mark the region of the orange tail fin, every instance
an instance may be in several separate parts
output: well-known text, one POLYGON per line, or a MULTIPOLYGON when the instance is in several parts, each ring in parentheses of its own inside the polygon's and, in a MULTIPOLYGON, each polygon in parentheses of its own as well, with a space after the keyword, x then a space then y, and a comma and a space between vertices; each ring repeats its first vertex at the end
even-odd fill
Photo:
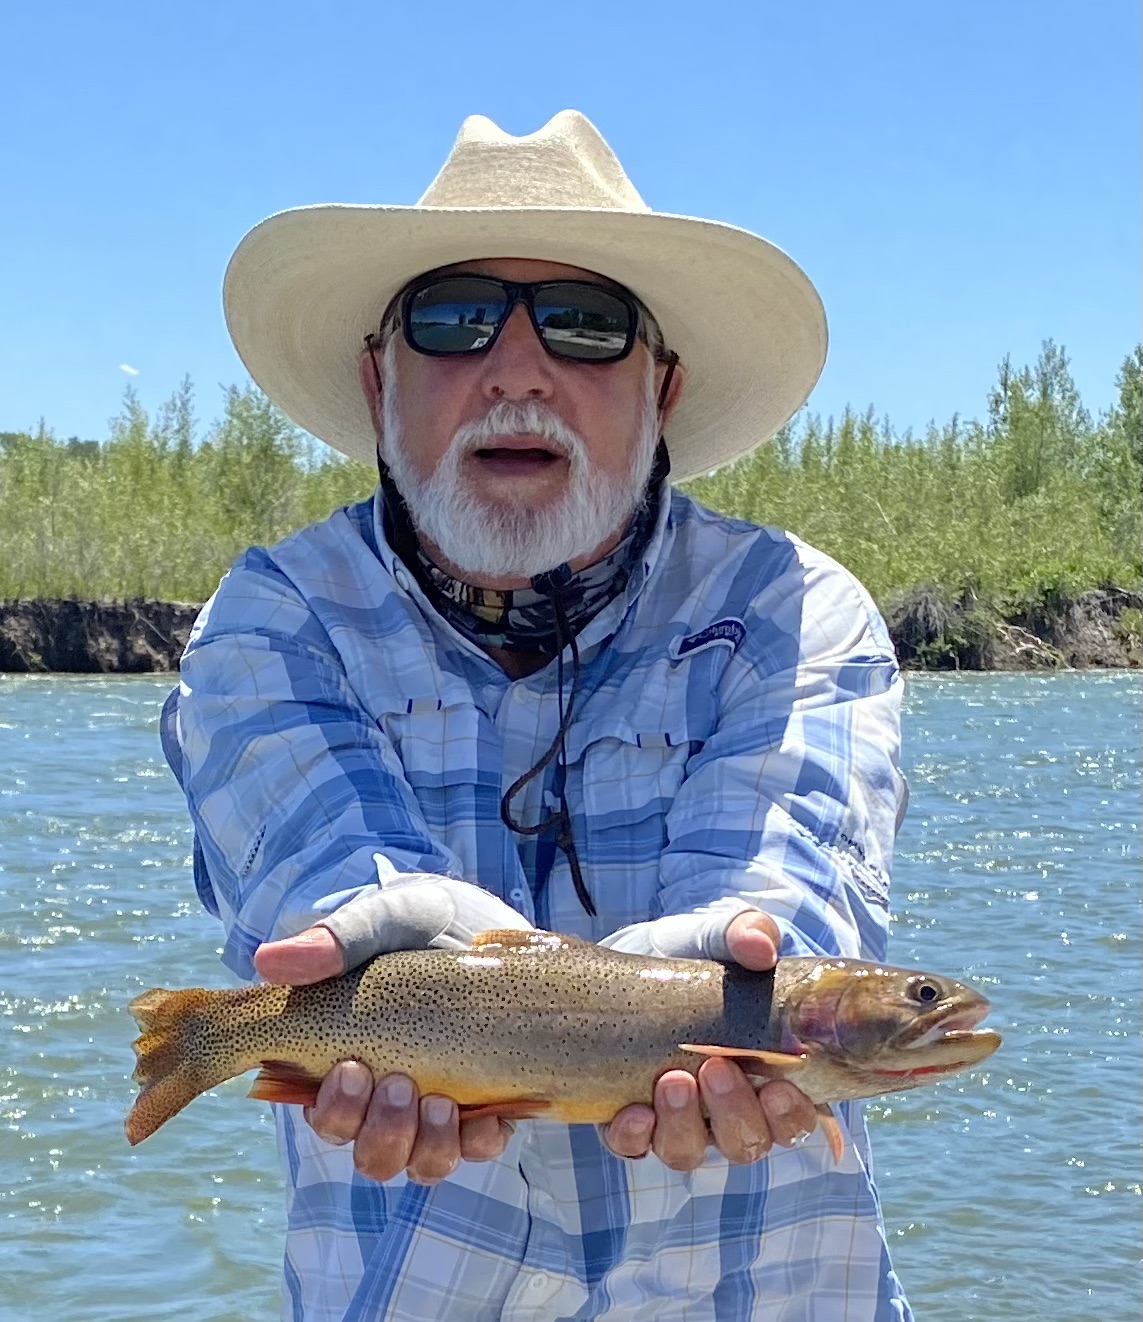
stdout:
POLYGON ((132 1077, 142 1086, 126 1119, 124 1129, 132 1146, 142 1141, 201 1093, 243 1070, 217 1055, 206 1059, 195 1050, 196 1029, 204 1012, 230 993, 206 991, 200 988, 176 991, 154 988, 135 998, 129 1006, 141 1031, 133 1046, 138 1060, 132 1077))

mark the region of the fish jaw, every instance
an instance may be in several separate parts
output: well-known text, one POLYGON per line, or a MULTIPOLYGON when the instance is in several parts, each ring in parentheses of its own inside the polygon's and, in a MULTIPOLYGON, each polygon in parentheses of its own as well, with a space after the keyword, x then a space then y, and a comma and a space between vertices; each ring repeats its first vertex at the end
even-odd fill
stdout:
POLYGON ((889 1045, 895 1050, 916 1051, 940 1043, 951 1033, 974 1030, 991 1009, 989 1000, 973 989, 955 983, 953 991, 924 1014, 918 1014, 893 1037, 889 1045))
POLYGON ((886 1050, 873 1059, 854 1059, 817 1047, 809 1047, 805 1068, 790 1079, 816 1103, 871 1098, 927 1085, 970 1068, 993 1053, 1001 1043, 1001 1035, 991 1030, 968 1031, 952 1030, 945 1038, 912 1052, 886 1050))
POLYGON ((991 1008, 988 999, 974 989, 959 983, 948 982, 945 995, 926 1012, 914 1016, 866 1066, 872 1078, 879 1080, 883 1091, 908 1089, 967 1069, 990 1056, 1001 1044, 1001 1036, 992 1029, 976 1029, 991 1008))
POLYGON ((1002 1043, 1001 1035, 992 1029, 978 1030, 951 1029, 933 1038, 924 1044, 908 1047, 900 1052, 886 1053, 886 1058, 868 1067, 873 1074, 886 1079, 899 1081, 915 1079, 917 1083, 946 1074, 955 1073, 976 1064, 990 1056, 1002 1043))
POLYGON ((985 1059, 999 1047, 1002 1039, 994 1030, 976 1028, 991 1008, 989 1000, 975 990, 957 984, 954 993, 926 1014, 919 1016, 891 1042, 883 1057, 874 1066, 876 1073, 893 1078, 923 1081, 927 1078, 962 1070, 985 1059))
POLYGON ((902 1035, 905 1040, 892 1042, 873 1059, 863 1063, 863 1072, 879 1084, 879 1091, 897 1091, 920 1085, 967 1069, 990 1056, 1002 1043, 1001 1035, 994 1030, 974 1028, 989 1010, 988 1000, 976 993, 971 993, 971 999, 961 996, 957 1005, 936 1009, 902 1035))

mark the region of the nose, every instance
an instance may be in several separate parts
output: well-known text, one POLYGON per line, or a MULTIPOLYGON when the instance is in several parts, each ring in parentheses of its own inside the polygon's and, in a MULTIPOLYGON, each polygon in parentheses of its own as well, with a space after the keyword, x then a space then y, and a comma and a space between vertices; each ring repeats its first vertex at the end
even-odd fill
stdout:
POLYGON ((543 347, 524 306, 518 304, 512 311, 490 350, 483 356, 482 389, 488 400, 549 399, 553 393, 554 385, 550 357, 543 347))

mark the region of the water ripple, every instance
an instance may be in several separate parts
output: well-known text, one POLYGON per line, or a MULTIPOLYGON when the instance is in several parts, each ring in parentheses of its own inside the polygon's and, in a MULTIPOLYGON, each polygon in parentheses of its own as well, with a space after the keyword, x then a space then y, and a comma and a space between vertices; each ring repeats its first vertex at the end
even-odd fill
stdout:
MULTIPOLYGON (((907 688, 906 745, 913 806, 897 846, 893 960, 963 976, 990 996, 1005 1046, 979 1068, 928 1089, 882 1098, 867 1107, 894 1264, 924 1322, 1084 1322, 1093 1317, 1119 1322, 1138 1316, 1140 1190, 1140 698, 1137 678, 1120 674, 912 677, 907 688)), ((180 795, 161 761, 155 732, 166 680, 0 676, 0 1131, 0 1221, 5 1227, 6 1302, 17 1318, 214 1322, 218 1317, 273 1318, 284 1217, 271 1124, 266 1109, 243 1100, 245 1081, 231 1081, 136 1153, 124 1144, 121 1119, 132 1094, 129 998, 149 985, 224 984, 218 926, 197 908, 189 875, 190 833, 180 795)))

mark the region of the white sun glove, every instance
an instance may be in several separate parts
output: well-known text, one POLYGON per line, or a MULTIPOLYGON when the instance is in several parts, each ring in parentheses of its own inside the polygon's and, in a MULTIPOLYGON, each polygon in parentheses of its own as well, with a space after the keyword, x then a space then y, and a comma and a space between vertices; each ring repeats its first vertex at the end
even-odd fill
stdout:
POLYGON ((665 916, 621 929, 602 940, 599 944, 618 951, 659 957, 714 960, 726 963, 733 962, 727 940, 727 932, 731 923, 742 913, 754 911, 757 907, 737 897, 726 897, 690 913, 665 916))
POLYGON ((497 929, 532 930, 530 922, 500 899, 476 885, 433 874, 416 873, 382 878, 382 889, 354 898, 316 924, 331 930, 344 950, 347 971, 376 955, 397 950, 435 948, 466 949, 478 932, 497 929))

